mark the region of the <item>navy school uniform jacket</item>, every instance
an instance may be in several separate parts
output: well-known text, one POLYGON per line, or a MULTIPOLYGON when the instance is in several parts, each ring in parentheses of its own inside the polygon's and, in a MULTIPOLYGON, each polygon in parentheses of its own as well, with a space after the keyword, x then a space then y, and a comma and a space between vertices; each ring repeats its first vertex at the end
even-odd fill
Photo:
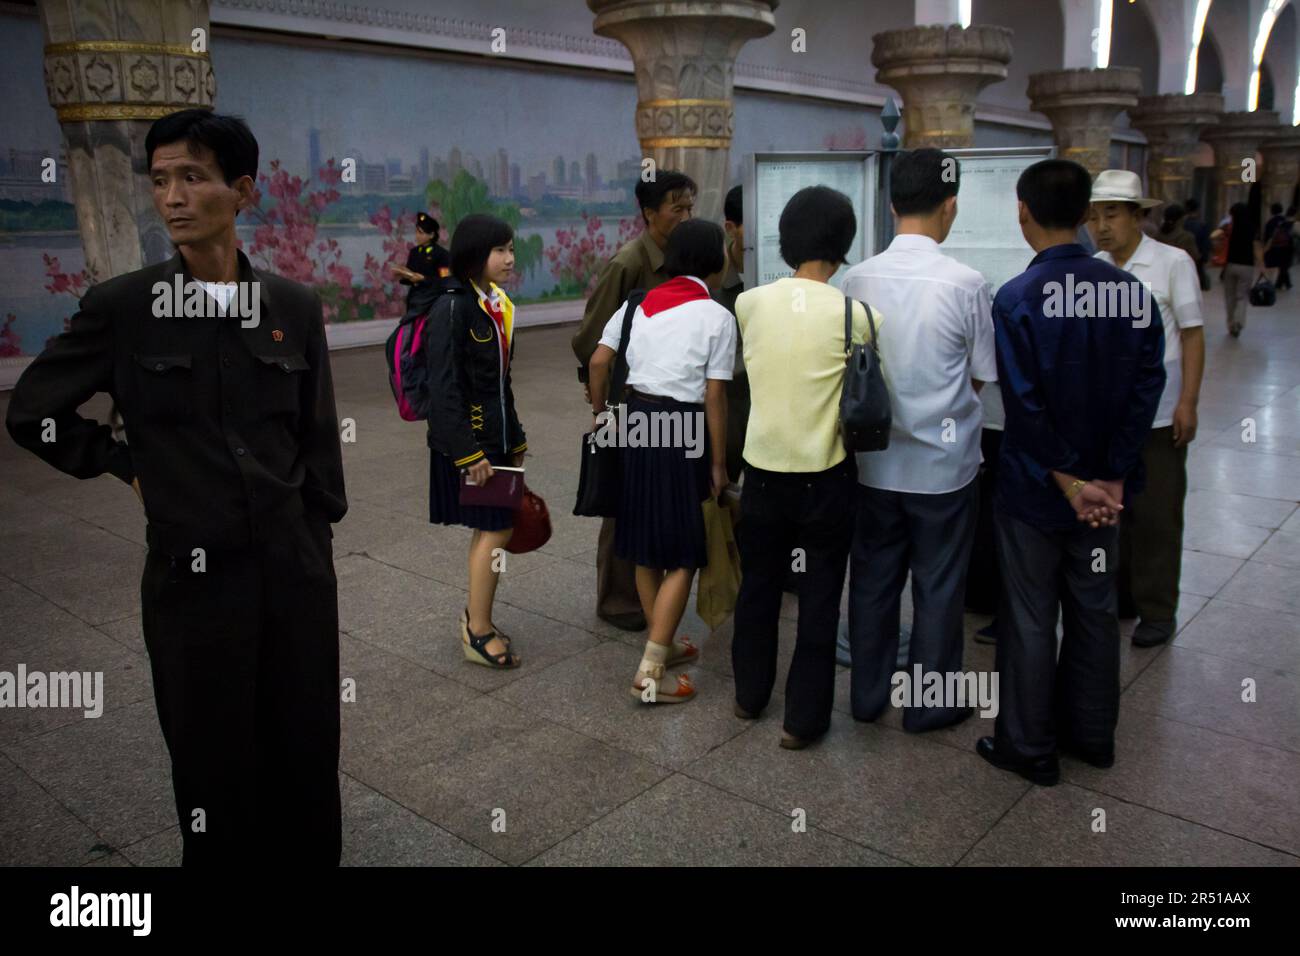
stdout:
POLYGON ((1070 243, 1049 248, 1036 255, 1025 272, 1001 286, 993 302, 993 313, 999 380, 1006 416, 994 505, 1002 512, 1044 530, 1068 530, 1084 527, 1049 472, 1056 470, 1087 480, 1125 479, 1128 494, 1142 488, 1141 455, 1165 383, 1163 322, 1153 297, 1145 297, 1145 316, 1133 308, 1111 309, 1118 302, 1116 282, 1135 292, 1134 276, 1089 255, 1081 245, 1070 243), (1090 287, 1092 303, 1080 297, 1090 287), (1101 315, 1110 311, 1123 311, 1122 315, 1101 315))
POLYGON ((524 451, 528 444, 516 412, 509 367, 514 355, 513 304, 505 303, 508 346, 503 360, 499 331, 473 288, 454 278, 446 280, 447 291, 437 300, 426 324, 426 357, 428 365, 428 446, 446 456, 459 468, 470 466, 490 453, 508 455, 524 451))

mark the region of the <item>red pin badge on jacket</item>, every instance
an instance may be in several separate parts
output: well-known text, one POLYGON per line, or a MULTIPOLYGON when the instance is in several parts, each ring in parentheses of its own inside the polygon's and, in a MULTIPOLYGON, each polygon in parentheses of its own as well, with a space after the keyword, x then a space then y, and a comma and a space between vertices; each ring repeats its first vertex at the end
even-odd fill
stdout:
POLYGON ((279 342, 283 340, 285 334, 280 330, 276 329, 271 331, 272 337, 274 341, 279 342))

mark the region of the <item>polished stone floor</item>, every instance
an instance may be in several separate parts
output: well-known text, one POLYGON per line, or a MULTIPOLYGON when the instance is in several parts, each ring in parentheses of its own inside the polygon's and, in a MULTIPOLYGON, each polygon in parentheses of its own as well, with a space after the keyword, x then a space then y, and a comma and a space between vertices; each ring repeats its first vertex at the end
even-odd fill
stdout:
MULTIPOLYGON (((595 521, 571 517, 578 437, 585 423, 565 327, 522 331, 514 380, 531 446, 529 483, 551 503, 555 535, 541 552, 509 558, 495 617, 523 652, 523 668, 500 674, 463 662, 455 622, 465 602, 465 530, 429 526, 423 428, 400 420, 391 404, 378 348, 334 355, 339 414, 357 420, 357 441, 344 447, 350 511, 333 540, 340 591, 342 675, 356 679, 356 702, 343 704, 344 861, 349 864, 938 864, 1296 865, 1300 860, 1300 469, 1300 298, 1292 291, 1272 310, 1253 309, 1243 338, 1227 339, 1218 289, 1208 296, 1208 369, 1190 470, 1180 630, 1171 647, 1137 651, 1125 643, 1117 764, 1106 772, 1064 758, 1062 785, 1044 790, 988 767, 971 749, 991 720, 923 736, 904 735, 896 712, 874 725, 857 724, 846 715, 847 671, 840 672, 833 730, 823 744, 798 753, 779 750, 780 700, 759 722, 745 723, 731 715, 730 622, 711 635, 691 612, 683 627, 705 647, 695 675, 699 698, 684 706, 645 708, 626 694, 642 638, 607 627, 593 615, 595 521), (1243 441, 1243 419, 1253 420, 1256 441, 1243 441), (1256 699, 1242 702, 1248 679, 1256 699)), ((17 450, 5 435, 0 447, 0 670, 102 670, 107 703, 99 720, 65 710, 0 710, 0 864, 123 865, 174 864, 180 843, 140 626, 138 583, 144 557, 142 512, 131 490, 109 477, 79 483, 17 450)), ((993 651, 968 639, 986 619, 967 617, 967 667, 991 669, 993 651)), ((782 660, 789 661, 794 599, 786 596, 782 660)))

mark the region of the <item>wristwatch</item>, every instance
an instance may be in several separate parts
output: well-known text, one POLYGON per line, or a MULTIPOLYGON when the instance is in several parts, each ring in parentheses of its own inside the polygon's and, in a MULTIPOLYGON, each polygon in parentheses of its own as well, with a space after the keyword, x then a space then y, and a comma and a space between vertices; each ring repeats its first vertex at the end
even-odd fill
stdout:
POLYGON ((1064 494, 1067 500, 1072 500, 1087 483, 1087 480, 1075 479, 1064 492, 1064 494))

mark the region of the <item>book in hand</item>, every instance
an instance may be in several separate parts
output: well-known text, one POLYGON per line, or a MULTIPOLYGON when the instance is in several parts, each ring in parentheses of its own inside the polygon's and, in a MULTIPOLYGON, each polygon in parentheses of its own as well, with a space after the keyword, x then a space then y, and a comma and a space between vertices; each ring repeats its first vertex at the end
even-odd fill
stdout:
POLYGON ((479 485, 472 483, 468 471, 462 471, 459 494, 459 504, 463 506, 480 506, 516 509, 520 507, 524 490, 524 467, 500 467, 494 466, 492 476, 485 484, 479 485))

